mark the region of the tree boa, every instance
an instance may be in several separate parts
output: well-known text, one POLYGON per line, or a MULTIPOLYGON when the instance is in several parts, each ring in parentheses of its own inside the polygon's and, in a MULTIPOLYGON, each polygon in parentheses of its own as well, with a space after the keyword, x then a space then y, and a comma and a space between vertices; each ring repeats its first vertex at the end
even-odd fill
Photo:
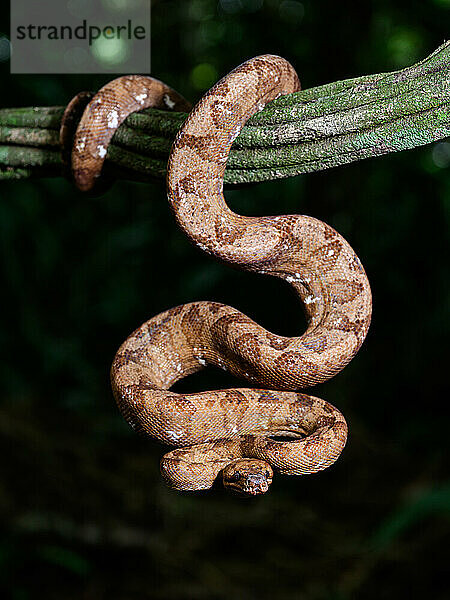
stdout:
MULTIPOLYGON (((276 276, 290 283, 300 297, 308 318, 308 327, 301 337, 283 337, 269 332, 236 309, 216 302, 195 302, 167 310, 144 323, 128 337, 116 353, 111 372, 112 388, 121 413, 134 429, 175 448, 161 459, 161 474, 168 484, 179 491, 209 489, 220 473, 226 488, 246 497, 267 492, 275 470, 286 475, 302 475, 321 471, 336 461, 346 443, 348 425, 338 409, 323 400, 295 391, 330 379, 352 359, 365 339, 371 319, 371 290, 362 264, 346 240, 326 223, 309 216, 244 217, 229 210, 223 195, 223 178, 229 149, 245 122, 274 98, 300 90, 300 84, 293 66, 278 56, 262 55, 245 62, 219 81, 191 111, 175 140, 169 157, 167 176, 168 199, 178 224, 194 244, 217 259, 246 270, 276 276), (212 364, 248 381, 252 387, 182 394, 169 391, 175 382, 212 364)), ((80 102, 84 111, 74 136, 71 160, 73 176, 78 187, 85 192, 97 186, 107 146, 119 124, 132 112, 150 106, 189 111, 189 103, 168 86, 150 77, 125 76, 108 83, 92 98, 81 96, 68 106, 61 130, 64 148, 74 107, 80 102)))

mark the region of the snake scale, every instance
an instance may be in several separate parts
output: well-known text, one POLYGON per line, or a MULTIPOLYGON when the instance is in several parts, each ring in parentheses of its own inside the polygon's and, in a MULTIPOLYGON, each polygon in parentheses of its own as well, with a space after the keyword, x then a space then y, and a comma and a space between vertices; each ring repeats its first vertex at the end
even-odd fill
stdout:
MULTIPOLYGON (((133 332, 119 348, 112 364, 111 378, 114 395, 125 420, 136 430, 174 448, 161 459, 161 472, 165 481, 176 490, 209 489, 220 473, 226 488, 246 497, 266 492, 272 480, 274 470, 287 475, 304 475, 325 469, 337 459, 347 440, 347 424, 342 414, 328 402, 296 391, 330 379, 349 363, 364 341, 370 324, 372 304, 370 286, 361 262, 346 240, 330 226, 310 216, 297 215, 253 217, 242 216, 229 210, 223 195, 223 178, 230 147, 247 120, 274 98, 300 90, 300 83, 293 67, 280 56, 262 55, 243 63, 212 87, 191 111, 174 142, 168 163, 167 180, 168 199, 177 223, 195 245, 217 259, 249 271, 278 277, 290 283, 301 299, 308 321, 306 332, 298 337, 285 337, 271 333, 234 308, 216 302, 200 301, 172 308, 148 320, 133 332), (175 382, 212 364, 248 381, 251 387, 183 394, 169 391, 175 382)), ((125 76, 108 83, 87 104, 75 134, 72 152, 73 178, 80 189, 89 190, 97 184, 109 139, 130 112, 151 106, 189 111, 188 102, 160 81, 144 76, 125 76)))

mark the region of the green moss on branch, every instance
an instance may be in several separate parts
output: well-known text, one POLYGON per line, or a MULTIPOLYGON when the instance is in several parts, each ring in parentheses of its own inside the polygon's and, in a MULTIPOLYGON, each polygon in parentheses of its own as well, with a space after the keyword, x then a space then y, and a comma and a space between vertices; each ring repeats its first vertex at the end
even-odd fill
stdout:
MULTIPOLYGON (((225 183, 254 182, 291 176, 338 166, 362 159, 412 148, 448 137, 450 133, 450 45, 448 41, 425 59, 415 65, 396 72, 366 76, 324 85, 279 98, 249 120, 234 143, 227 165, 225 183)), ((58 148, 58 131, 64 107, 0 109, 0 168, 0 179, 41 176, 61 173, 61 164, 58 148)), ((175 135, 186 117, 185 113, 170 113, 153 108, 129 116, 125 123, 118 129, 108 150, 107 162, 124 177, 142 181, 164 178, 167 158, 175 135)))

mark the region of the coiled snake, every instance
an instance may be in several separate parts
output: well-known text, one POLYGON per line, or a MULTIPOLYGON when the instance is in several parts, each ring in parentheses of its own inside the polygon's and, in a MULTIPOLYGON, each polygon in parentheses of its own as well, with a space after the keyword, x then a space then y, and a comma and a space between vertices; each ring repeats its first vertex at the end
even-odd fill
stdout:
MULTIPOLYGON (((150 319, 130 335, 116 353, 111 372, 113 392, 121 412, 134 429, 175 448, 161 459, 161 473, 168 484, 178 490, 209 489, 220 472, 226 488, 246 496, 266 492, 275 470, 286 475, 310 474, 329 467, 339 456, 347 440, 347 426, 343 415, 328 402, 296 391, 334 377, 353 357, 365 338, 371 318, 371 294, 368 280, 360 261, 346 240, 327 224, 309 216, 244 217, 229 210, 223 197, 223 178, 228 152, 244 123, 273 99, 300 90, 300 83, 292 66, 279 56, 263 55, 245 62, 220 81, 196 104, 176 137, 170 155, 167 174, 168 199, 179 226, 199 248, 219 259, 249 271, 277 276, 289 282, 299 295, 309 320, 304 335, 290 338, 271 333, 234 308, 214 302, 195 302, 173 308, 150 319), (182 394, 169 391, 174 382, 209 365, 216 365, 249 382, 253 387, 182 394)), ((187 110, 188 102, 156 79, 127 75, 107 84, 87 105, 75 135, 72 156, 73 177, 81 189, 91 189, 99 176, 109 140, 120 123, 134 110, 154 106, 187 110)))

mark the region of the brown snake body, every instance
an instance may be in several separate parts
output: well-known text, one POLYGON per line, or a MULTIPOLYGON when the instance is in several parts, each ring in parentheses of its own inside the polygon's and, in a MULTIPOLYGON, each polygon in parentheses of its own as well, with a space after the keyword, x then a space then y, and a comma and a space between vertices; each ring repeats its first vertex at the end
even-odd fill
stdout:
MULTIPOLYGON (((371 319, 371 295, 369 283, 359 259, 345 239, 327 224, 308 216, 245 217, 229 210, 223 196, 223 178, 227 157, 233 141, 248 118, 278 96, 298 91, 301 87, 293 67, 281 57, 264 55, 245 62, 216 84, 192 110, 174 142, 168 164, 167 183, 169 201, 179 226, 198 247, 217 258, 246 270, 277 276, 290 283, 301 298, 308 318, 307 331, 299 337, 284 337, 271 333, 234 308, 214 302, 196 302, 171 309, 150 319, 128 337, 116 353, 111 372, 113 390, 120 410, 133 428, 175 448, 160 461, 163 478, 176 490, 196 490, 210 488, 220 471, 226 487, 244 495, 266 492, 272 479, 272 467, 282 474, 297 475, 312 473, 328 467, 336 460, 346 443, 347 425, 341 413, 325 401, 294 391, 332 378, 354 357, 366 335, 371 319), (179 394, 168 390, 176 381, 209 365, 219 366, 258 387, 179 394)), ((84 188, 98 176, 98 146, 105 148, 112 135, 108 126, 107 136, 91 136, 93 122, 111 123, 105 93, 97 116, 87 107, 76 135, 72 159, 75 177, 84 188), (89 140, 95 161, 86 156, 86 144, 80 149, 80 135, 89 140)), ((128 96, 138 93, 131 87, 116 87, 115 100, 121 107, 133 105, 128 96)))
POLYGON ((132 75, 126 75, 109 82, 104 86, 90 99, 86 92, 82 92, 73 98, 63 116, 60 135, 63 153, 68 144, 65 137, 71 134, 65 132, 67 124, 73 114, 77 112, 78 104, 85 107, 77 127, 71 155, 71 164, 73 176, 77 186, 82 191, 89 191, 93 189, 100 175, 106 154, 108 145, 117 129, 130 113, 151 107, 169 110, 187 111, 191 110, 191 104, 175 91, 164 83, 151 77, 132 75), (91 100, 86 108, 87 100, 91 100))

